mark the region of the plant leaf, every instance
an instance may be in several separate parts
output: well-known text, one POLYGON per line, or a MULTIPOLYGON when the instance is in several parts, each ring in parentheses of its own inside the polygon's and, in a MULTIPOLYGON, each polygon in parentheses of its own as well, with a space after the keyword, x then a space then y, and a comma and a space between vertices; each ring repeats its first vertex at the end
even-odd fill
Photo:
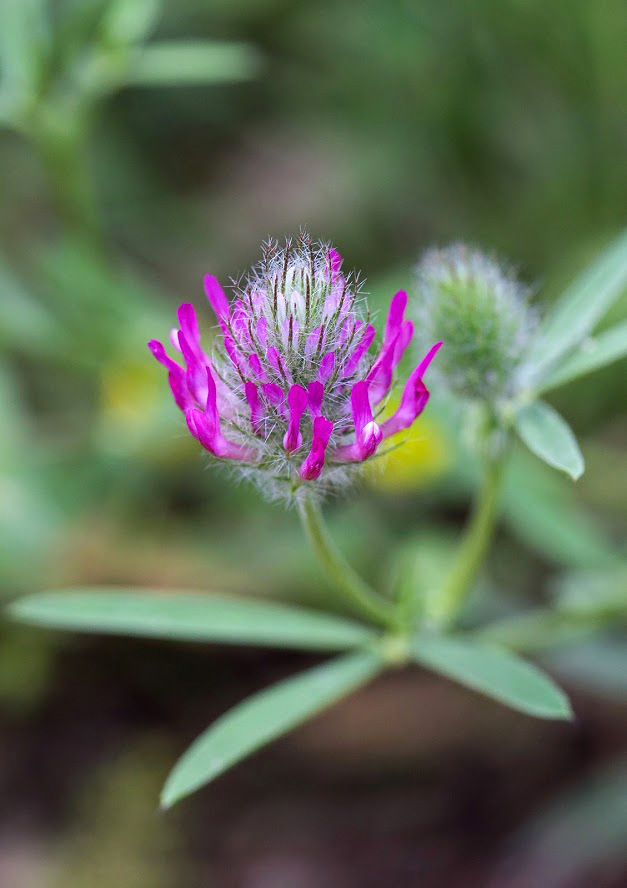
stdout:
POLYGON ((48 5, 44 0, 4 0, 0 4, 0 57, 2 61, 2 86, 9 104, 17 103, 21 113, 26 102, 35 100, 38 92, 40 75, 46 64, 51 44, 51 38, 48 5))
POLYGON ((272 686, 250 697, 227 712, 197 738, 175 765, 164 786, 161 797, 161 806, 167 808, 224 772, 239 761, 321 711, 369 680, 383 668, 380 659, 373 654, 364 652, 350 654, 323 664, 272 686))
POLYGON ((418 663, 468 687, 484 694, 518 711, 541 718, 562 719, 571 718, 572 713, 568 699, 562 690, 546 675, 535 666, 502 649, 475 642, 442 636, 416 637, 412 649, 412 656, 418 663))
POLYGON ((570 285, 541 325, 526 360, 534 380, 542 380, 546 373, 554 368, 561 357, 574 348, 590 333, 627 286, 627 229, 570 285))
POLYGON ((627 563, 624 561, 613 569, 604 571, 592 570, 573 572, 561 576, 555 583, 556 603, 560 612, 585 618, 594 625, 595 619, 623 622, 627 621, 627 563))
POLYGON ((361 645, 376 637, 374 631, 363 625, 344 618, 275 603, 185 592, 169 592, 165 595, 163 590, 126 590, 105 588, 54 591, 22 598, 12 603, 9 609, 10 615, 23 622, 53 628, 184 640, 299 648, 309 650, 337 651, 361 645))
POLYGON ((584 460, 575 437, 567 423, 554 409, 544 402, 538 401, 524 407, 516 414, 514 422, 519 436, 529 449, 548 464, 565 472, 576 481, 584 472, 584 460))
POLYGON ((609 567, 623 560, 620 549, 612 544, 604 530, 578 499, 568 478, 561 473, 557 473, 521 445, 513 449, 506 472, 502 501, 505 517, 512 529, 523 541, 555 562, 571 567, 586 568, 609 567))
POLYGON ((509 652, 513 650, 519 653, 539 652, 574 644, 598 630, 597 624, 587 620, 577 619, 572 615, 560 613, 553 609, 545 608, 536 608, 502 618, 472 632, 472 639, 481 643, 506 648, 509 652))
POLYGON ((627 321, 604 331, 594 338, 584 339, 577 350, 553 373, 540 386, 539 391, 544 392, 564 384, 620 359, 627 355, 627 321))
POLYGON ((106 45, 112 44, 116 46, 137 44, 146 39, 154 28, 161 11, 161 3, 157 0, 110 0, 102 17, 100 27, 101 37, 106 45))
POLYGON ((247 80, 256 76, 260 68, 260 57, 253 47, 244 43, 209 41, 161 41, 146 46, 135 56, 129 69, 124 75, 124 83, 145 86, 177 86, 183 84, 200 84, 229 82, 247 80))

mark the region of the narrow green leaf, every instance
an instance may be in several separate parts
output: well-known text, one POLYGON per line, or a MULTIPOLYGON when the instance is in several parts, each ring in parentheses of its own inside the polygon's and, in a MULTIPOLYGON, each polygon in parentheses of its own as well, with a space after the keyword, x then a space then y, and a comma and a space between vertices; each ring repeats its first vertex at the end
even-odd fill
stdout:
POLYGON ((282 604, 184 592, 167 592, 151 590, 95 588, 56 591, 26 597, 13 602, 9 609, 10 615, 23 622, 53 628, 182 640, 286 647, 314 650, 335 651, 362 645, 375 637, 374 631, 356 622, 329 614, 319 613, 282 604))
POLYGON ((539 608, 519 613, 500 619, 472 632, 472 640, 493 646, 504 647, 509 651, 520 653, 539 652, 566 646, 576 643, 597 631, 597 623, 576 618, 572 615, 564 614, 548 608, 539 608))
POLYGON ((1 0, 0 5, 0 53, 3 87, 20 105, 33 100, 37 94, 40 75, 46 63, 51 41, 48 4, 43 0, 1 0))
POLYGON ((148 45, 137 53, 124 77, 125 83, 144 86, 175 86, 183 84, 204 84, 247 80, 256 76, 260 68, 260 55, 250 46, 243 43, 208 41, 163 41, 148 45))
POLYGON ((584 339, 577 350, 554 372, 545 380, 539 388, 539 392, 544 392, 562 385, 622 358, 627 355, 627 321, 606 330, 593 338, 584 339))
POLYGON ((110 0, 105 9, 101 22, 100 28, 102 37, 107 43, 111 43, 115 46, 136 44, 146 39, 154 28, 160 13, 162 4, 157 0, 110 0))
POLYGON ((350 693, 381 671, 383 663, 373 654, 363 652, 346 655, 285 680, 250 697, 223 715, 192 744, 175 765, 164 786, 161 798, 162 807, 167 808, 223 773, 236 763, 350 693))
POLYGON ((546 675, 535 666, 504 650, 475 642, 442 636, 416 637, 413 645, 412 656, 418 663, 468 687, 484 694, 518 711, 541 718, 568 719, 573 715, 568 699, 562 690, 546 675))
POLYGON ((541 380, 545 374, 556 366, 559 359, 580 343, 594 328, 627 286, 627 231, 624 231, 585 272, 570 285, 541 325, 527 358, 534 380, 541 380))
POLYGON ((627 563, 623 562, 611 570, 595 571, 591 570, 571 572, 561 576, 555 584, 557 606, 561 612, 585 618, 592 624, 597 620, 610 620, 623 623, 627 621, 627 563))
POLYGON ((609 539, 603 528, 580 502, 569 479, 564 474, 555 472, 521 445, 512 450, 506 472, 503 497, 504 515, 510 526, 523 541, 555 562, 573 568, 602 568, 614 565, 622 560, 621 552, 609 539))
POLYGON ((540 400, 521 409, 516 415, 514 422, 519 436, 529 449, 548 464, 567 473, 576 481, 584 472, 584 460, 575 437, 567 422, 551 407, 540 400))

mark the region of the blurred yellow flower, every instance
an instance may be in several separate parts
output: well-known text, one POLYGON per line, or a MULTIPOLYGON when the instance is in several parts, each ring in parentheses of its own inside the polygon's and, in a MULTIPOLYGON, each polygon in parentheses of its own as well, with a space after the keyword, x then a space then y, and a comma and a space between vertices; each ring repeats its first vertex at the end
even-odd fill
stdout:
POLYGON ((146 407, 156 412, 162 399, 160 389, 160 377, 146 361, 130 358, 113 362, 103 372, 101 393, 103 410, 108 417, 121 425, 134 426, 145 423, 146 407))
POLYGON ((170 413, 170 402, 161 385, 161 373, 149 363, 132 356, 119 356, 104 369, 101 379, 101 407, 99 428, 99 441, 105 451, 128 455, 141 452, 145 459, 155 459, 168 462, 191 459, 195 450, 188 445, 187 436, 172 431, 173 419, 170 413))
MULTIPOLYGON (((427 486, 445 472, 453 462, 453 450, 445 429, 440 422, 424 416, 407 431, 399 433, 388 441, 388 454, 370 462, 367 467, 367 478, 370 485, 384 491, 395 492, 419 489, 427 486)), ((392 414, 398 405, 398 399, 392 398, 388 403, 381 418, 392 414)))

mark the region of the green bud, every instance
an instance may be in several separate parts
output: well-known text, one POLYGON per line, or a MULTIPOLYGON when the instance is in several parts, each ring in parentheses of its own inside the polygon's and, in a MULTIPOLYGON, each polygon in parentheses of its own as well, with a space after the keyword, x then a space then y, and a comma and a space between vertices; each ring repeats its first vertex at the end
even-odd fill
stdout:
POLYGON ((462 245, 455 245, 442 249, 432 248, 425 253, 416 270, 419 308, 418 336, 426 342, 443 341, 443 346, 433 373, 455 396, 494 403, 509 397, 519 388, 518 370, 535 325, 535 317, 528 304, 529 290, 520 283, 511 271, 479 252, 462 245))

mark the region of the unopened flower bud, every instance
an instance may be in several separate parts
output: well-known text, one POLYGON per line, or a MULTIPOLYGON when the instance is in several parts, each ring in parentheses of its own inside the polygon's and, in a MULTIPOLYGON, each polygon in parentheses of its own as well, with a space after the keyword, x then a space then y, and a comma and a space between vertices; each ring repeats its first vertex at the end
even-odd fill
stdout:
POLYGON ((519 283, 511 271, 479 252, 461 244, 442 249, 428 249, 416 270, 419 331, 421 341, 443 340, 445 347, 437 363, 437 379, 458 397, 494 403, 511 396, 518 386, 518 371, 535 322, 533 313, 528 304, 528 289, 519 283))

